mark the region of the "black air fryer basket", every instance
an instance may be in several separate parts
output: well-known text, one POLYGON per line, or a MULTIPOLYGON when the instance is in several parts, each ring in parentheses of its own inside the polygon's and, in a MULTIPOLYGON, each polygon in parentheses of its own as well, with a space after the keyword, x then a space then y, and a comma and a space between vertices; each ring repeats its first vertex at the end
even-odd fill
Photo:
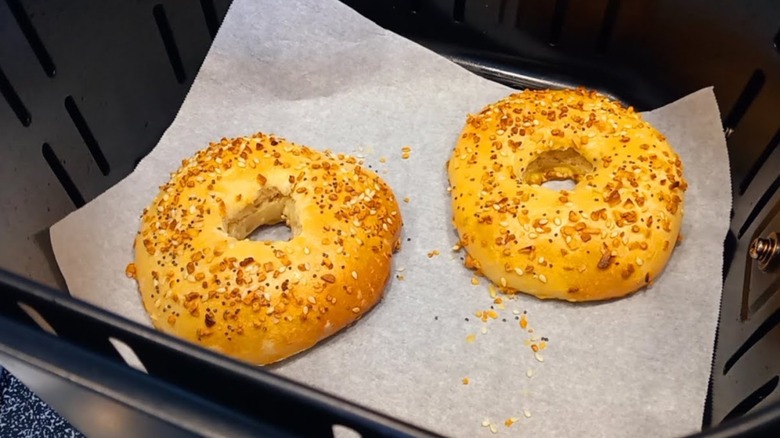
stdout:
MULTIPOLYGON (((128 175, 140 159, 152 149, 174 117, 192 83, 229 6, 230 0, 172 1, 126 1, 0 0, 0 343, 0 362, 77 428, 89 436, 222 436, 331 435, 334 425, 342 425, 366 436, 429 435, 423 430, 139 326, 68 296, 49 244, 48 227, 128 175), (110 342, 129 345, 147 369, 145 374, 127 366, 110 342)), ((659 106, 712 84, 723 115, 724 134, 728 139, 733 188, 731 231, 725 237, 724 288, 709 394, 702 423, 704 436, 762 435, 780 429, 780 271, 780 244, 772 236, 780 227, 780 0, 344 0, 350 6, 382 26, 429 47, 478 74, 517 88, 583 85, 603 90, 642 110, 659 106)))

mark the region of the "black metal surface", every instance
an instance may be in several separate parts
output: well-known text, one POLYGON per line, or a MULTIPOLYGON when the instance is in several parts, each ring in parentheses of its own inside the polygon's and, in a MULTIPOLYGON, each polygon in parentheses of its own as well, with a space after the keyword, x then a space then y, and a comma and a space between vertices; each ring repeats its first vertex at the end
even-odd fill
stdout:
MULTIPOLYGON (((780 204, 780 55, 777 48, 780 32, 780 3, 776 0, 729 1, 721 0, 343 0, 359 12, 387 28, 438 51, 471 71, 514 87, 553 87, 583 85, 601 90, 641 109, 654 108, 705 86, 714 86, 721 110, 730 153, 734 199, 732 225, 724 256, 724 289, 710 392, 703 426, 723 425, 707 433, 745 435, 778 427, 780 392, 773 383, 780 374, 779 274, 757 274, 746 253, 752 239, 776 226, 780 204)), ((0 0, 0 178, 0 266, 47 285, 64 288, 45 233, 51 224, 122 179, 155 144, 179 109, 231 0, 106 2, 89 2, 76 8, 64 0, 0 0)), ((375 421, 386 431, 397 426, 389 419, 376 420, 373 414, 203 352, 68 299, 51 290, 1 274, 0 283, 15 298, 33 306, 56 328, 60 341, 19 327, 23 343, 0 340, 0 347, 19 346, 9 357, 38 374, 38 379, 79 387, 64 371, 96 353, 120 374, 126 371, 147 384, 150 393, 108 391, 113 383, 104 383, 104 403, 121 402, 129 415, 138 415, 136 426, 150 420, 142 407, 156 398, 172 396, 168 384, 189 392, 181 398, 202 397, 240 415, 266 415, 245 406, 253 397, 247 388, 276 392, 293 407, 314 405, 322 417, 319 433, 340 416, 371 431, 375 421), (135 349, 155 382, 123 365, 107 337, 119 338, 135 349), (250 383, 237 392, 212 392, 190 369, 250 383), (73 361, 45 369, 57 360, 45 354, 66 347, 73 361)), ((5 292, 0 292, 0 324, 27 319, 5 292)), ((283 416, 271 425, 300 431, 301 422, 283 416)), ((50 386, 39 388, 45 400, 57 396, 50 386)), ((80 418, 86 427, 101 427, 94 419, 80 418)), ((163 422, 182 419, 167 413, 160 417, 163 422)))

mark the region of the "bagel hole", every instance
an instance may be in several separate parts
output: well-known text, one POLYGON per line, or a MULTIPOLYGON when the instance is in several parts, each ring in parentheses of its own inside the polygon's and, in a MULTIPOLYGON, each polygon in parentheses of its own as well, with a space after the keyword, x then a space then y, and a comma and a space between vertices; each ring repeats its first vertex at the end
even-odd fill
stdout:
POLYGON ((575 150, 568 148, 547 151, 540 153, 527 167, 523 175, 525 183, 540 185, 546 188, 557 191, 564 190, 572 190, 580 178, 594 170, 593 164, 575 150))
POLYGON ((577 182, 573 179, 565 179, 559 180, 555 179, 551 179, 542 183, 541 186, 551 190, 557 191, 564 190, 573 190, 577 182))
POLYGON ((273 187, 265 187, 260 190, 252 203, 234 215, 226 219, 225 227, 229 235, 239 240, 266 241, 290 241, 295 235, 298 228, 292 199, 273 187))
POLYGON ((285 222, 281 222, 274 224, 262 225, 253 230, 245 239, 253 241, 289 241, 292 237, 292 231, 289 225, 285 222))

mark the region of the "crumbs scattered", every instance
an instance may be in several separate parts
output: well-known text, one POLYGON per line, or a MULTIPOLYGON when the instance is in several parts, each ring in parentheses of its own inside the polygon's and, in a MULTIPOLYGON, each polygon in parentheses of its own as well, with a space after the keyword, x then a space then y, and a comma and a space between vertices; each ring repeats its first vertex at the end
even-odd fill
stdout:
POLYGON ((135 278, 136 276, 136 265, 133 263, 129 263, 126 268, 126 269, 125 273, 128 278, 135 278))
POLYGON ((407 146, 403 146, 405 147, 402 147, 402 157, 403 159, 407 159, 410 158, 411 147, 407 146))
POLYGON ((387 158, 384 156, 383 156, 379 158, 380 163, 385 163, 387 162, 387 158))
POLYGON ((488 429, 494 434, 496 434, 498 431, 495 425, 491 424, 490 420, 486 418, 486 419, 481 422, 482 427, 490 428, 488 429))
POLYGON ((427 257, 430 258, 432 258, 439 255, 440 253, 439 251, 434 249, 434 250, 431 251, 427 253, 427 257))
POLYGON ((471 278, 471 284, 474 285, 479 285, 479 279, 475 276, 471 278))
POLYGON ((404 197, 403 200, 404 203, 408 203, 410 202, 410 198, 407 196, 408 197, 404 197))
POLYGON ((492 424, 491 424, 489 419, 485 418, 486 419, 482 420, 482 427, 486 427, 491 430, 490 431, 494 433, 498 433, 498 429, 492 424))
MULTIPOLYGON (((513 295, 499 295, 497 290, 489 282, 487 288, 490 292, 491 303, 488 309, 474 311, 477 320, 482 322, 479 332, 484 335, 488 335, 488 325, 499 319, 506 323, 510 312, 523 332, 520 336, 525 338, 522 343, 512 342, 513 345, 521 344, 521 353, 523 345, 531 350, 536 366, 526 368, 525 374, 528 379, 535 377, 540 363, 545 362, 541 352, 546 349, 549 341, 548 337, 542 337, 534 333, 527 311, 515 309, 506 309, 505 305, 509 304, 514 301, 513 295)), ((531 418, 531 412, 527 409, 523 409, 521 415, 506 418, 503 422, 506 428, 510 428, 522 418, 531 418)), ((501 422, 493 423, 486 417, 481 426, 487 428, 494 434, 498 433, 501 422)), ((467 343, 474 343, 478 335, 469 334, 466 338, 467 343)), ((463 385, 468 385, 468 376, 461 379, 463 385)), ((479 284, 478 276, 472 278, 472 284, 479 284)), ((527 396, 529 390, 525 388, 520 391, 527 396)), ((466 317, 464 321, 469 322, 473 319, 466 317)), ((505 327, 513 327, 519 327, 513 324, 505 327)), ((517 373, 523 373, 520 369, 517 373)))

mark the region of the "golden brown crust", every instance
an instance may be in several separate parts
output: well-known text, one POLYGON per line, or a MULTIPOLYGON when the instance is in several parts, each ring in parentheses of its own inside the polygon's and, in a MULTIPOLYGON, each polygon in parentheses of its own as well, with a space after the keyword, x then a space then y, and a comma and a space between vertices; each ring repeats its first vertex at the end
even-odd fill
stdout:
POLYGON ((258 135, 213 143, 182 164, 142 216, 142 224, 135 242, 135 264, 128 267, 128 275, 136 277, 145 307, 156 328, 239 359, 259 365, 275 362, 307 349, 361 317, 381 299, 390 270, 391 256, 398 244, 402 221, 397 202, 390 188, 378 176, 360 166, 354 158, 317 152, 277 137, 258 135), (285 218, 294 233, 290 241, 252 241, 244 238, 256 225, 285 218))
POLYGON ((595 92, 578 89, 555 91, 522 91, 490 105, 477 115, 470 116, 448 163, 454 223, 468 256, 466 261, 507 292, 521 291, 538 297, 578 301, 600 300, 624 296, 653 281, 668 261, 679 235, 686 184, 680 159, 662 135, 635 112, 595 92), (575 179, 576 185, 572 191, 549 189, 538 184, 555 179, 575 179))

